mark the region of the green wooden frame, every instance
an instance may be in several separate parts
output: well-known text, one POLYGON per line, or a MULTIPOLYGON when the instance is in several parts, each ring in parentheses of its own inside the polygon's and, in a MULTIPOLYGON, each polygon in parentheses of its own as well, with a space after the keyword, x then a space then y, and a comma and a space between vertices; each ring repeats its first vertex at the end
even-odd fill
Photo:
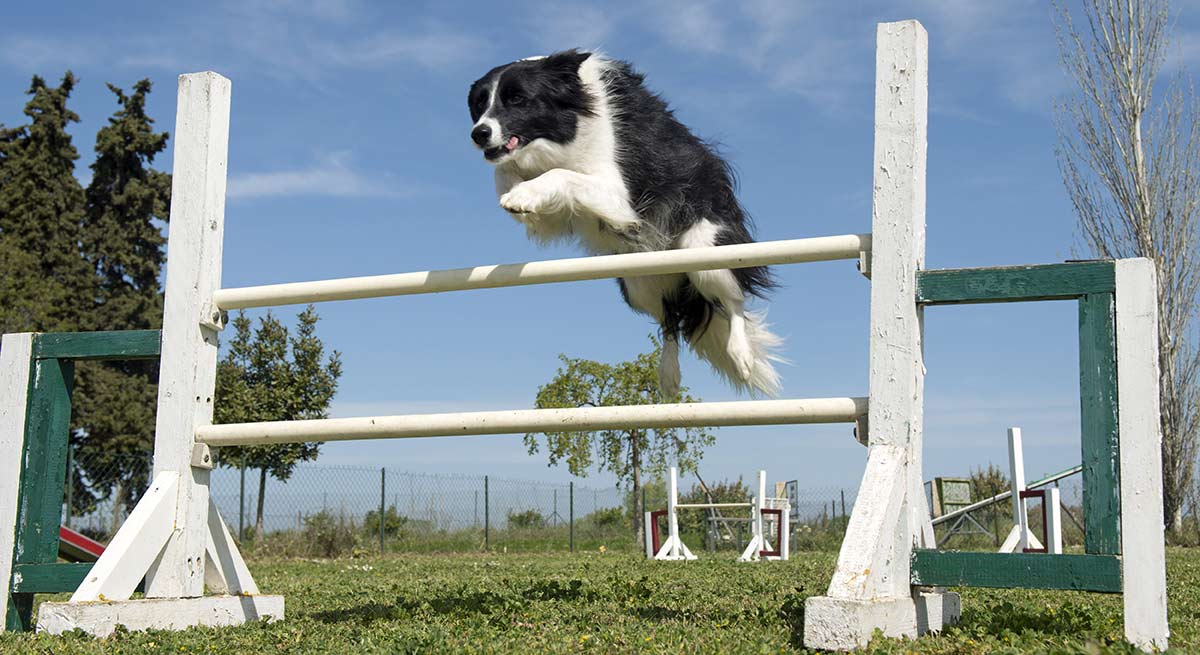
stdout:
POLYGON ((38 334, 34 336, 22 456, 12 580, 5 581, 10 598, 6 630, 32 630, 33 593, 73 591, 90 569, 92 565, 57 563, 61 519, 69 445, 71 398, 74 381, 74 362, 80 360, 121 360, 154 359, 160 355, 160 330, 102 332, 38 334))
POLYGON ((1084 555, 1057 555, 962 552, 914 549, 910 576, 914 585, 1047 588, 1116 593, 1121 592, 1118 399, 1116 380, 1115 291, 1115 263, 1108 260, 1029 266, 918 271, 916 301, 923 306, 1056 300, 1077 300, 1079 308, 1079 347, 1084 535, 1084 555))

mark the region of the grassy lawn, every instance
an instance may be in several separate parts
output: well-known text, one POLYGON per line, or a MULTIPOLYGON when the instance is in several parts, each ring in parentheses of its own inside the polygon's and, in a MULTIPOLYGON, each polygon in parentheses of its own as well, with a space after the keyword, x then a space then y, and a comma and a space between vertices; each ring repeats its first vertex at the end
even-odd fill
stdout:
MULTIPOLYGON (((796 553, 788 563, 741 564, 725 559, 687 563, 647 562, 631 554, 593 551, 574 554, 411 555, 339 560, 258 560, 250 563, 263 590, 286 595, 286 621, 230 628, 114 635, 110 640, 0 633, 0 653, 287 653, 440 652, 454 653, 609 652, 804 652, 799 643, 804 597, 822 593, 834 567, 834 553, 796 553)), ((1120 597, 1078 593, 963 589, 963 623, 945 634, 913 642, 877 639, 864 653, 1135 653, 1123 642, 1120 597)), ((1170 550, 1168 556, 1172 652, 1200 652, 1200 550, 1170 550)))

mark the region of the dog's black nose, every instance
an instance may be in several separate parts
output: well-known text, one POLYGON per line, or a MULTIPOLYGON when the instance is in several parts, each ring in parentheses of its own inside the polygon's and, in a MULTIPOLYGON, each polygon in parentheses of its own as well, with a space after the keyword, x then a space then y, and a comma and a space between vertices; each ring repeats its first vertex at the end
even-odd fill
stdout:
POLYGON ((481 123, 480 125, 475 126, 471 132, 471 138, 476 144, 482 147, 488 143, 492 135, 492 131, 490 127, 481 123))

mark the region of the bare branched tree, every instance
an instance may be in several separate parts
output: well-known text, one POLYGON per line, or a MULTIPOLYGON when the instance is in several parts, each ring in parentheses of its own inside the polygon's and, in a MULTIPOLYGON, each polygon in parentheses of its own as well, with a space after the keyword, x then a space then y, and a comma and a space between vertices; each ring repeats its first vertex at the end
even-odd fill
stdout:
POLYGON ((1197 291, 1200 286, 1200 259, 1197 252, 1200 217, 1200 106, 1183 70, 1169 81, 1158 79, 1166 58, 1171 20, 1168 0, 1082 0, 1084 20, 1077 24, 1064 4, 1056 2, 1056 26, 1062 67, 1075 85, 1073 94, 1056 106, 1059 167, 1078 216, 1081 244, 1095 256, 1105 258, 1146 257, 1154 260, 1158 281, 1160 380, 1165 522, 1174 531, 1181 527, 1183 507, 1192 483, 1197 450, 1200 356, 1196 336, 1197 291))

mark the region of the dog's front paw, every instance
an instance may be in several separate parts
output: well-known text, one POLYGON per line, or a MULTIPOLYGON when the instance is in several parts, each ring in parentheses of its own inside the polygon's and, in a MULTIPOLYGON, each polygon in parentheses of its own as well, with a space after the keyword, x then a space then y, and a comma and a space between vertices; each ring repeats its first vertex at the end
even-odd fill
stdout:
POLYGON ((517 185, 500 197, 499 203, 502 208, 512 214, 518 215, 546 213, 553 209, 554 202, 552 196, 539 190, 532 184, 525 182, 517 185))

